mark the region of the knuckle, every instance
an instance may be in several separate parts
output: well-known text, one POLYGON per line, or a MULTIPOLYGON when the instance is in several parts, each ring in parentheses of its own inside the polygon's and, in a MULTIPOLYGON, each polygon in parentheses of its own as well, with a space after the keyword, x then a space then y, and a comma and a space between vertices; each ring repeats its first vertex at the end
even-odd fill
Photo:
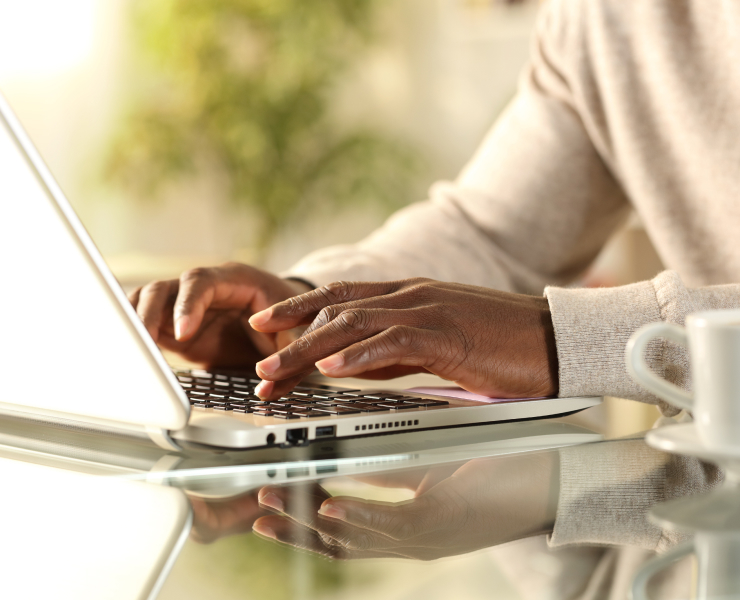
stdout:
POLYGON ((181 281, 189 281, 187 282, 197 281, 210 278, 212 274, 211 269, 206 267, 197 267, 184 271, 180 277, 181 281))
POLYGON ((414 343, 412 329, 406 326, 394 325, 387 330, 387 337, 389 341, 393 346, 404 349, 408 349, 412 347, 414 343))
POLYGON ((307 302, 303 296, 294 296, 287 299, 284 304, 288 315, 292 315, 301 314, 305 311, 307 302))
POLYGON ((317 316, 315 320, 316 327, 320 327, 325 325, 336 319, 341 312, 341 308, 337 306, 327 306, 322 309, 317 316))
POLYGON ((345 332, 352 333, 361 333, 367 330, 369 325, 369 317, 368 312, 360 309, 351 309, 341 312, 335 320, 338 328, 345 332))
POLYGON ((408 540, 417 536, 419 528, 416 519, 412 518, 408 515, 400 513, 395 513, 385 517, 384 522, 379 524, 384 532, 392 538, 396 540, 408 540))
POLYGON ((149 283, 144 286, 141 291, 147 295, 152 295, 156 296, 169 293, 170 288, 169 283, 165 281, 157 280, 149 283))
POLYGON ((328 284, 319 289, 333 303, 342 302, 352 297, 352 293, 355 286, 354 282, 341 281, 337 281, 328 284))
POLYGON ((351 538, 346 540, 347 541, 342 544, 348 549, 359 551, 372 550, 375 545, 373 536, 366 532, 359 531, 353 534, 351 538))
POLYGON ((315 338, 315 336, 309 334, 295 340, 289 347, 291 355, 301 354, 306 352, 310 349, 315 338))

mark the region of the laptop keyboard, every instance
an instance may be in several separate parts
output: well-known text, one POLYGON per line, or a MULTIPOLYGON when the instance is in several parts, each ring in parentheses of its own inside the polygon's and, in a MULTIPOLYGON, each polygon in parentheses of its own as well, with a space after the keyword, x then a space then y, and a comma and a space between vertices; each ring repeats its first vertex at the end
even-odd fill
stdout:
POLYGON ((384 413, 410 413, 432 407, 448 405, 448 401, 422 398, 389 391, 351 389, 319 384, 299 385, 290 393, 276 400, 266 401, 259 398, 254 392, 255 388, 262 380, 256 378, 196 370, 175 370, 175 374, 193 406, 223 411, 230 411, 286 419, 324 418, 334 415, 353 415, 384 413))

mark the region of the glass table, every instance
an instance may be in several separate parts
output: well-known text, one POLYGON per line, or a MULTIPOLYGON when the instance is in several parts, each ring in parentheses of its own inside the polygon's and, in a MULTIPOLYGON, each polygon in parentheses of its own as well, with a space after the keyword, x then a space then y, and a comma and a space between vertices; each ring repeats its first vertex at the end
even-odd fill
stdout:
MULTIPOLYGON (((0 421, 0 469, 4 490, 0 500, 6 525, 0 544, 3 570, 1 598, 291 599, 514 599, 629 598, 721 598, 740 597, 740 492, 720 468, 692 456, 659 450, 646 444, 644 431, 615 439, 585 426, 594 408, 568 418, 479 426, 412 437, 385 436, 385 444, 351 443, 329 450, 313 447, 271 452, 215 453, 211 452, 167 453, 145 443, 7 420, 0 421)), ((687 426, 670 419, 661 419, 660 428, 687 426)))

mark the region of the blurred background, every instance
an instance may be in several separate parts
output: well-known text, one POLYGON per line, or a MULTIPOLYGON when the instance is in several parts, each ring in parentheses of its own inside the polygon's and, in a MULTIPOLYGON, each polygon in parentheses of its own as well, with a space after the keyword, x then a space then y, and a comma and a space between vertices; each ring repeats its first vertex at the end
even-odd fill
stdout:
POLYGON ((336 241, 351 241, 375 228, 393 209, 424 197, 433 180, 454 177, 514 91, 517 74, 527 57, 529 35, 538 7, 537 2, 506 3, 483 0, 329 0, 314 4, 291 0, 29 0, 21 3, 3 0, 0 16, 0 87, 12 104, 117 276, 126 287, 174 274, 188 267, 234 259, 281 270, 309 250, 336 241))
MULTIPOLYGON (((465 0, 64 0, 0 0, 0 90, 9 100, 120 282, 128 289, 156 278, 172 278, 187 268, 237 260, 279 271, 318 246, 356 240, 378 226, 394 209, 423 198, 433 180, 454 178, 515 91, 518 73, 526 61, 539 1, 465 0)), ((662 267, 636 218, 612 239, 582 284, 618 285, 653 277, 662 267)), ((225 558, 236 552, 258 553, 243 546, 243 537, 185 555, 182 581, 169 590, 173 598, 201 597, 207 569, 233 570, 236 578, 243 561, 225 558)), ((652 424, 656 411, 638 403, 610 399, 590 425, 613 434, 652 424)), ((426 598, 453 597, 443 583, 447 573, 416 564, 417 592, 426 598)), ((320 567, 301 567, 328 596, 342 571, 319 562, 320 567)), ((384 597, 411 597, 409 570, 385 577, 384 597)), ((306 597, 285 582, 275 588, 273 576, 260 597, 306 597)), ((491 558, 477 555, 445 564, 463 574, 491 558)), ((464 598, 490 597, 490 583, 472 579, 464 598)), ((381 585, 370 566, 354 567, 357 581, 381 585)), ((504 576, 500 575, 501 598, 508 595, 504 576)))

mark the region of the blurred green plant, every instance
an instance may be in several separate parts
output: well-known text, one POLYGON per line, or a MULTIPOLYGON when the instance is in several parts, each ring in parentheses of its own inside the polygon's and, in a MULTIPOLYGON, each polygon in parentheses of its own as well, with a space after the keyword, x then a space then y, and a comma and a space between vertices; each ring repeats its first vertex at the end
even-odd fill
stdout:
POLYGON ((143 57, 153 68, 150 82, 138 96, 113 141, 105 166, 105 175, 142 199, 156 198, 162 184, 209 164, 226 174, 232 200, 250 207, 258 217, 256 251, 263 251, 281 228, 317 211, 373 203, 391 210, 405 203, 421 158, 410 146, 367 128, 348 129, 338 124, 331 113, 332 96, 342 75, 347 73, 370 45, 379 40, 378 7, 386 0, 133 0, 134 32, 143 57))

